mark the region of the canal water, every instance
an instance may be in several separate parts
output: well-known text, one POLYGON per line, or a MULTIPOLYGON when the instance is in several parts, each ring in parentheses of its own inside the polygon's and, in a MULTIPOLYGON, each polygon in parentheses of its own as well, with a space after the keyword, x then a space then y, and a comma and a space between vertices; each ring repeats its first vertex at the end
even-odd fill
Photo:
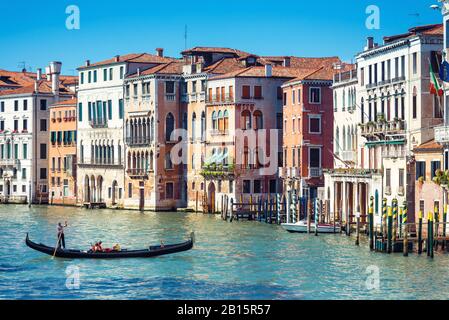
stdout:
POLYGON ((195 214, 166 213, 158 214, 127 211, 98 210, 90 211, 76 208, 9 206, 1 205, 0 213, 0 299, 361 299, 449 299, 449 272, 449 255, 439 254, 432 260, 412 254, 408 259, 398 255, 388 256, 369 252, 366 241, 359 247, 354 247, 354 239, 342 235, 316 236, 289 234, 278 227, 255 222, 223 222, 219 218, 195 214), (107 260, 89 261, 52 259, 25 246, 25 236, 28 231, 32 240, 54 246, 56 242, 56 223, 67 220, 69 224, 66 234, 66 245, 71 248, 89 249, 90 243, 100 240, 109 247, 119 242, 122 247, 138 249, 157 244, 162 240, 166 243, 181 242, 187 239, 191 231, 195 231, 197 243, 192 251, 151 259, 107 260), (79 287, 77 281, 71 281, 79 271, 79 287))

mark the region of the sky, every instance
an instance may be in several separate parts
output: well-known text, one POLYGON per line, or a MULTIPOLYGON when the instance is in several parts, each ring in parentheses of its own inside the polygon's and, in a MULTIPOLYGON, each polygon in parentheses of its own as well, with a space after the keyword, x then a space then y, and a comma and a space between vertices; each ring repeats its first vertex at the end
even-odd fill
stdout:
POLYGON ((216 1, 140 0, 125 1, 89 0, 54 0, 2 1, 0 5, 0 69, 21 70, 24 62, 27 69, 43 68, 51 61, 62 61, 64 74, 76 74, 76 69, 88 59, 94 62, 129 53, 154 52, 157 47, 165 48, 165 55, 176 57, 186 48, 185 31, 187 25, 187 47, 204 46, 232 47, 259 55, 287 55, 312 57, 325 56, 337 56, 350 63, 355 54, 363 50, 367 36, 374 36, 376 41, 382 44, 382 37, 406 32, 409 27, 442 22, 440 11, 430 9, 430 5, 436 4, 438 0, 323 0, 319 1, 303 0, 216 1), (66 26, 66 7, 76 4, 80 13, 80 30, 69 30, 66 26), (369 15, 365 12, 370 4, 379 7, 380 26, 378 30, 368 29, 365 24, 369 15))

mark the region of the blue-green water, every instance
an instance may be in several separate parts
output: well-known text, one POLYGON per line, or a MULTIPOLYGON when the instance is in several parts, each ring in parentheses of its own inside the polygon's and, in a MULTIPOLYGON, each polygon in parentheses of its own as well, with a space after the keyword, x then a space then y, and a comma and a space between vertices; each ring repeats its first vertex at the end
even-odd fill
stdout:
POLYGON ((417 299, 449 299, 448 255, 436 255, 434 260, 413 255, 407 258, 397 255, 388 256, 369 252, 366 242, 359 247, 354 247, 354 240, 341 235, 316 237, 304 235, 289 234, 279 227, 252 222, 226 223, 217 218, 195 214, 157 214, 122 211, 90 211, 72 208, 9 206, 0 206, 0 299, 417 299), (24 243, 25 234, 29 231, 32 240, 54 246, 56 241, 55 232, 57 222, 69 220, 70 227, 66 232, 67 247, 88 249, 90 243, 100 239, 109 246, 118 242, 125 248, 140 248, 159 243, 161 239, 168 243, 184 241, 192 230, 196 232, 197 243, 192 251, 151 259, 138 259, 106 261, 52 259, 26 247, 24 243), (75 266, 80 270, 79 289, 68 289, 66 285, 66 269, 75 266), (378 289, 368 290, 366 283, 368 275, 367 268, 375 266, 380 274, 378 289))

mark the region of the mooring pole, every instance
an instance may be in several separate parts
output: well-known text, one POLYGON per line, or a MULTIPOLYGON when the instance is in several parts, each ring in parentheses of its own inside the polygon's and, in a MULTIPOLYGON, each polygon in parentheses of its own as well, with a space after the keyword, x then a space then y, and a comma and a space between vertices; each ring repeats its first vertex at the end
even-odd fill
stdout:
POLYGON ((423 212, 421 211, 419 211, 418 218, 418 254, 422 254, 422 238, 423 220, 423 212))
POLYGON ((382 204, 382 213, 381 232, 383 241, 385 238, 386 240, 387 226, 387 210, 388 212, 387 200, 388 199, 384 198, 382 204))
MULTIPOLYGON (((373 251, 374 249, 374 198, 372 195, 370 199, 369 218, 369 228, 370 250, 373 251)), ((360 218, 360 210, 358 210, 358 214, 360 218)))
POLYGON ((387 253, 389 253, 390 254, 392 250, 392 230, 393 218, 392 209, 390 206, 388 209, 388 219, 387 242, 387 253))

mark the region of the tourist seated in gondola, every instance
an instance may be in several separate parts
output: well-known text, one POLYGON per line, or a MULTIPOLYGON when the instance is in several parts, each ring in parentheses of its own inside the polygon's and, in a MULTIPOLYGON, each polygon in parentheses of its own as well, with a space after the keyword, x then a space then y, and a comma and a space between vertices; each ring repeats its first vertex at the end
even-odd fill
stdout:
POLYGON ((122 251, 121 250, 121 246, 118 244, 117 244, 113 246, 113 251, 118 252, 122 251))

